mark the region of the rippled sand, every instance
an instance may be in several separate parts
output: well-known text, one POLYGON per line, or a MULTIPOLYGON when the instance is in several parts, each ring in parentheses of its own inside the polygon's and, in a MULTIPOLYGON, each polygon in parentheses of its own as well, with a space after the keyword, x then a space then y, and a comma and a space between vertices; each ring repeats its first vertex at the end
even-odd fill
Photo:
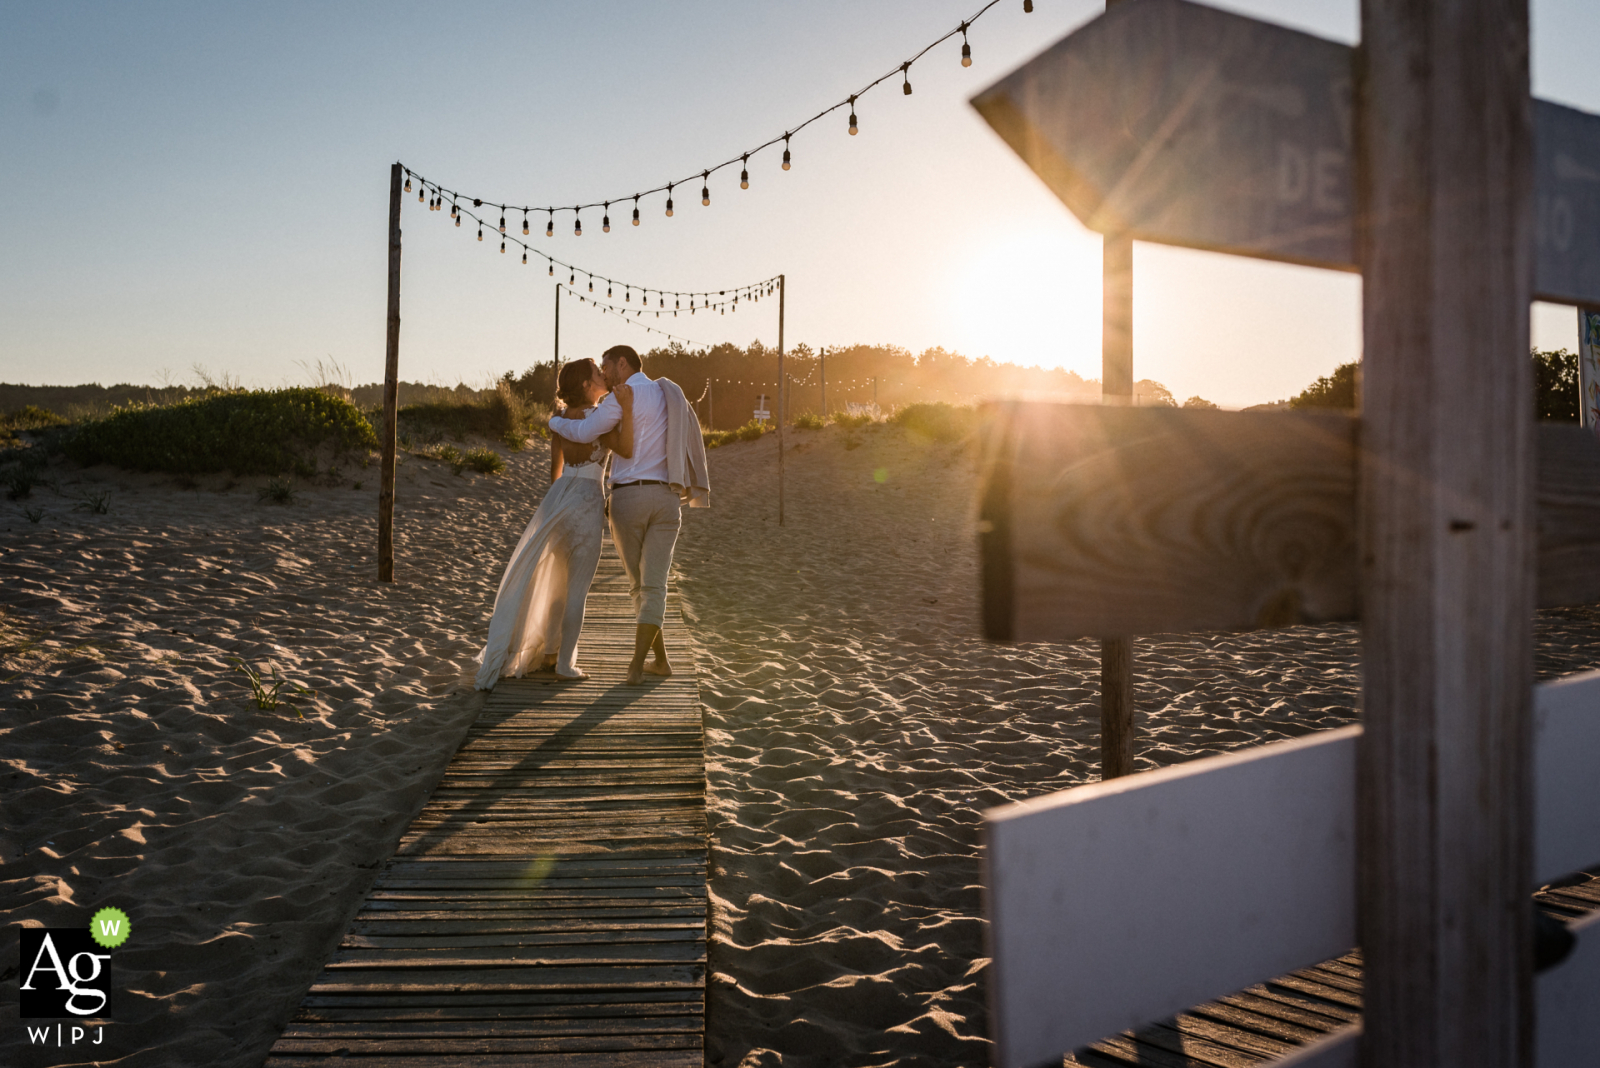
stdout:
MULTIPOLYGON (((994 645, 977 638, 978 571, 971 525, 976 475, 962 446, 918 441, 892 426, 846 432, 832 427, 789 436, 785 527, 778 528, 775 438, 712 451, 713 510, 690 513, 679 552, 681 587, 702 657, 711 812, 713 933, 708 1063, 719 1066, 988 1065, 977 827, 984 808, 1098 778, 1098 645, 994 645)), ((1327 626, 1248 634, 1141 638, 1135 644, 1140 767, 1153 767, 1342 725, 1354 719, 1359 681, 1356 627, 1327 626)), ((1539 668, 1545 676, 1597 666, 1593 613, 1575 611, 1542 619, 1539 668)))
MULTIPOLYGON (((81 926, 100 905, 119 905, 132 919, 134 938, 117 953, 117 1020, 81 1058, 130 1064, 257 1065, 341 934, 371 879, 452 755, 480 702, 456 689, 461 672, 477 653, 503 562, 547 483, 543 448, 516 457, 500 478, 457 477, 436 463, 413 459, 401 467, 396 586, 375 583, 376 469, 349 468, 341 485, 305 488, 290 507, 258 502, 255 479, 219 492, 232 479, 213 477, 189 492, 162 478, 59 466, 60 494, 39 487, 28 501, 0 503, 0 944, 6 969, 17 963, 17 925, 81 926), (257 709, 228 656, 317 690, 296 715, 257 709), (73 510, 76 497, 109 490, 109 514, 73 510), (36 526, 21 511, 35 505, 47 513, 36 526)), ((70 1051, 28 1054, 15 1000, 0 1004, 0 1063, 70 1063, 70 1051)))

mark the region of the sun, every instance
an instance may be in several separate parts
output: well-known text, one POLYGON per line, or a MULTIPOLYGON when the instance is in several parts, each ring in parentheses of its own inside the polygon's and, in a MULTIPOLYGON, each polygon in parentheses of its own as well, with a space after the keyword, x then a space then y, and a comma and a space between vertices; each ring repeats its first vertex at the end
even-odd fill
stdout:
POLYGON ((1064 368, 1089 378, 1099 378, 1101 321, 1101 243, 1097 234, 1054 226, 1022 231, 1014 230, 998 237, 955 269, 948 301, 958 334, 954 349, 972 357, 989 356, 1000 362, 1064 368))

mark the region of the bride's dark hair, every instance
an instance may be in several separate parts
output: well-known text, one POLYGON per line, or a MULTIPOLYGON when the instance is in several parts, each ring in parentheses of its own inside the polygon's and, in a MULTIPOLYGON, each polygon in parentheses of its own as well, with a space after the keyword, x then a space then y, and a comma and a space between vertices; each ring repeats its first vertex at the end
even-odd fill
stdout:
POLYGON ((570 361, 562 367, 559 373, 557 393, 559 399, 569 407, 586 407, 588 403, 585 387, 595 373, 596 365, 590 357, 570 361))

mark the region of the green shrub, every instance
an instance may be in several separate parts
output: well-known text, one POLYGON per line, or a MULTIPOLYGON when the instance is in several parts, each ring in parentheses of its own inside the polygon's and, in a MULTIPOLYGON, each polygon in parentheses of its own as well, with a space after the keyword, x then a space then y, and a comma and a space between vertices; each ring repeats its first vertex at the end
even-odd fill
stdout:
MULTIPOLYGON (((435 441, 446 435, 459 442, 471 433, 498 441, 515 451, 522 449, 530 436, 548 436, 544 421, 550 412, 545 406, 531 402, 515 389, 502 382, 494 391, 461 400, 443 399, 403 406, 398 413, 400 435, 435 441)), ((380 408, 370 417, 374 426, 381 425, 382 413, 380 408)))
POLYGON ((466 460, 462 452, 453 445, 441 443, 425 446, 415 450, 419 456, 449 464, 455 474, 460 474, 466 466, 466 460))
POLYGON ((870 411, 863 411, 853 415, 847 411, 839 411, 832 414, 830 418, 832 422, 847 429, 855 429, 876 422, 876 417, 870 411))
POLYGON ((236 475, 313 473, 312 451, 328 443, 341 450, 377 448, 378 441, 372 426, 352 404, 314 388, 296 387, 287 389, 217 391, 191 397, 169 406, 132 406, 118 409, 107 417, 86 422, 62 444, 65 455, 81 464, 111 463, 131 469, 193 475, 230 470, 236 475))
POLYGON ((753 420, 737 430, 737 435, 740 440, 751 441, 759 439, 768 429, 765 423, 753 420))
POLYGON ((285 505, 293 504, 296 498, 296 492, 291 478, 284 477, 276 477, 269 480, 267 484, 258 492, 258 500, 285 505))
POLYGON ((807 409, 795 418, 793 424, 796 428, 811 430, 823 429, 826 424, 822 417, 807 409))
POLYGON ((497 474, 504 470, 505 465, 503 459, 491 449, 483 447, 467 449, 463 456, 465 466, 480 473, 491 475, 497 474))
POLYGON ((957 441, 966 437, 975 429, 977 418, 975 409, 971 407, 959 407, 943 402, 913 404, 901 409, 892 416, 890 421, 902 426, 911 433, 943 442, 957 441))
POLYGON ((11 428, 28 430, 54 428, 67 425, 67 420, 46 408, 28 404, 4 417, 4 422, 11 428))

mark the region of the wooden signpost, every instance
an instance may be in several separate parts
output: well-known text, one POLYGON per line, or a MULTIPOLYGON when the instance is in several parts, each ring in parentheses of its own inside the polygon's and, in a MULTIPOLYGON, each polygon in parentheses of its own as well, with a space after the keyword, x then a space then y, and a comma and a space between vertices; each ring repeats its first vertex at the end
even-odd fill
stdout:
MULTIPOLYGON (((1530 891, 1548 840, 1568 848, 1558 867, 1600 860, 1597 832, 1535 809, 1535 788, 1578 810, 1597 802, 1535 761, 1531 631, 1533 606, 1600 599, 1600 446, 1581 430, 1532 427, 1527 341, 1531 297, 1600 304, 1600 118, 1528 99, 1526 2, 1470 0, 1444 5, 1365 0, 1361 65, 1346 46, 1179 0, 1125 0, 978 97, 973 104, 1084 222, 1102 233, 1363 272, 1365 356, 1361 417, 1018 406, 995 409, 986 441, 983 534, 986 627, 994 638, 1096 637, 1360 618, 1363 624, 1363 727, 1315 741, 1122 780, 989 814, 986 833, 997 1047, 1005 1068, 1055 1056, 1101 1027, 1124 1028, 1282 970, 1282 953, 1306 963, 1359 939, 1366 960, 1361 1062, 1371 1068, 1534 1064, 1530 891), (1078 910, 1136 942, 1143 924, 1166 929, 1161 908, 1122 908, 1146 877, 1205 899, 1197 866, 1170 864, 1154 784, 1174 778, 1197 784, 1173 793, 1172 828, 1199 828, 1221 807, 1259 830, 1197 834, 1185 858, 1233 857, 1216 897, 1256 903, 1251 887, 1337 866, 1346 905, 1301 896, 1285 923, 1245 906, 1234 934, 1247 965, 1222 967, 1195 946, 1219 933, 1202 908, 1183 917, 1196 929, 1153 954, 1098 957, 1087 999, 1106 1011, 1079 1018, 1065 976, 1098 936, 1070 933, 1078 910), (1098 890, 1046 886, 1053 870, 1114 872, 1098 890), (1050 815, 1084 797, 1106 797, 1105 817, 1050 815), (1346 822, 1311 832, 1294 821, 1322 808, 1346 822), (1283 847, 1228 853, 1237 836, 1283 847)), ((1590 766, 1599 758, 1600 683, 1569 692, 1585 725, 1561 744, 1590 766)), ((1547 1002, 1600 1017, 1600 991, 1568 992, 1547 1002)), ((1543 1021, 1540 1058, 1558 1055, 1543 1021)))
POLYGON ((398 354, 400 319, 400 297, 402 164, 395 162, 391 170, 389 218, 387 316, 385 378, 383 395, 384 417, 381 445, 378 539, 378 581, 394 582, 393 522, 396 481, 398 375, 398 354))

